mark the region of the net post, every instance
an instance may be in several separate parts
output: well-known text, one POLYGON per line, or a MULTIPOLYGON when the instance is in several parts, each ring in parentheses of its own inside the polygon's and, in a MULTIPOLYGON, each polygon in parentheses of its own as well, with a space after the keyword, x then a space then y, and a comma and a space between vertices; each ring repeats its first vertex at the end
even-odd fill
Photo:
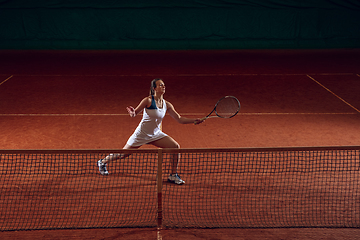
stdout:
POLYGON ((159 230, 162 226, 162 170, 163 154, 162 149, 158 149, 158 160, 157 179, 157 197, 158 205, 157 214, 158 228, 159 230))

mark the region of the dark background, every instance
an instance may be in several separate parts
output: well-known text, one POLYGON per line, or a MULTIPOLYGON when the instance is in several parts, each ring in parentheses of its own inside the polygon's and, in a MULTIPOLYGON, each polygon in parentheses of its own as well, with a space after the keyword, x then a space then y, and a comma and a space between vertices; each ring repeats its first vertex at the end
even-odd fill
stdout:
POLYGON ((273 48, 355 48, 360 46, 360 2, 355 0, 286 1, 282 0, 227 0, 223 1, 215 0, 198 1, 194 0, 183 1, 145 0, 128 1, 96 0, 84 1, 77 0, 71 1, 49 0, 26 1, 20 0, 2 1, 0 3, 0 48, 5 49, 241 49, 250 48, 254 49, 273 48))

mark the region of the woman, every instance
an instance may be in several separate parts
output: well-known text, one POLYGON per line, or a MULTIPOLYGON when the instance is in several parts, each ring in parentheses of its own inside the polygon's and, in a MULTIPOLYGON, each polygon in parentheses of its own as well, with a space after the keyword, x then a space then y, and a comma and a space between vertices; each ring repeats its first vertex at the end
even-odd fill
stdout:
MULTIPOLYGON (((129 106, 127 110, 130 116, 134 117, 144 110, 142 119, 135 131, 130 137, 123 149, 136 149, 145 144, 151 144, 160 148, 180 148, 180 146, 173 138, 162 132, 160 126, 166 112, 179 123, 184 124, 188 124, 192 123, 197 124, 203 122, 201 119, 187 118, 180 116, 176 111, 173 105, 169 102, 163 99, 163 96, 165 92, 165 85, 162 79, 155 79, 151 81, 150 96, 144 98, 136 108, 129 106)), ((184 182, 177 173, 177 167, 179 160, 179 154, 174 154, 172 158, 172 171, 167 181, 177 184, 184 184, 184 182)), ((106 164, 110 161, 118 159, 122 159, 128 156, 123 154, 111 154, 106 157, 98 161, 99 172, 103 175, 108 175, 106 164)))

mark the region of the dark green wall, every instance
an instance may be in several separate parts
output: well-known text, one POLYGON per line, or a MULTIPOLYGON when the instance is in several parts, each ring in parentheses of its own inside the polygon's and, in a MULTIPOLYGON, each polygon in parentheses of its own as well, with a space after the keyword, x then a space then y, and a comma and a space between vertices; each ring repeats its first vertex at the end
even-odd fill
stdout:
POLYGON ((296 1, 278 0, 210 0, 206 1, 186 0, 179 1, 157 0, 118 1, 114 0, 64 1, 57 0, 9 1, 0 0, 0 49, 7 49, 225 49, 264 48, 356 48, 360 47, 360 1, 350 0, 300 0, 296 1))

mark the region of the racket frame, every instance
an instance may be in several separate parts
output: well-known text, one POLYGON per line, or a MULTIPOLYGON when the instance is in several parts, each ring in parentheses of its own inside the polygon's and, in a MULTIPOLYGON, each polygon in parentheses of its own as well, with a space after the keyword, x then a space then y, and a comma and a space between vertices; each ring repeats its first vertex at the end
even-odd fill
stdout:
POLYGON ((236 97, 232 96, 225 96, 218 100, 218 101, 215 105, 215 106, 211 112, 205 117, 201 118, 201 121, 203 121, 209 118, 217 117, 224 118, 231 118, 237 115, 237 114, 240 110, 241 106, 240 102, 236 97), (235 113, 229 117, 225 117, 221 116, 217 113, 216 109, 218 105, 223 99, 228 98, 230 97, 233 98, 238 102, 238 108, 236 112, 237 113, 235 113), (210 116, 214 111, 216 115, 217 116, 210 116))

